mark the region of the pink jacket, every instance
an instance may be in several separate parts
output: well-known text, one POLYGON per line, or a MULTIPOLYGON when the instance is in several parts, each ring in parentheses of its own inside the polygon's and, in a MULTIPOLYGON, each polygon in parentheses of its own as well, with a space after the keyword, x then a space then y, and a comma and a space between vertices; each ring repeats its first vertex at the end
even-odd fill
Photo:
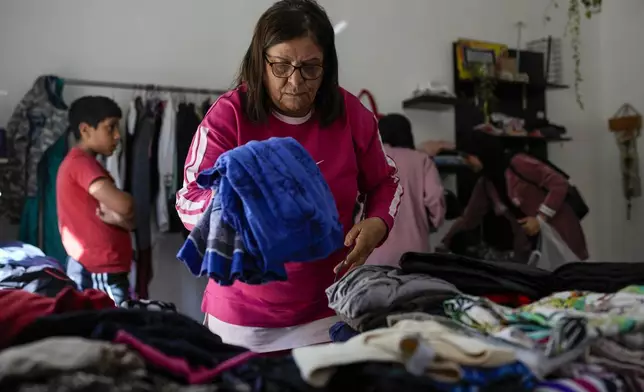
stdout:
MULTIPOLYGON (((588 252, 585 237, 579 220, 571 208, 564 202, 568 189, 568 182, 562 175, 543 163, 525 154, 517 154, 512 159, 511 163, 515 170, 532 183, 527 182, 520 178, 511 170, 506 170, 507 194, 512 203, 517 207, 527 216, 535 217, 540 213, 547 217, 549 223, 560 235, 573 252, 582 260, 588 259, 588 252)), ((530 251, 530 243, 516 219, 502 203, 493 185, 482 177, 475 186, 467 206, 461 218, 457 220, 443 240, 444 244, 448 246, 453 236, 459 232, 472 229, 480 224, 485 214, 492 208, 497 215, 506 217, 510 222, 515 236, 514 241, 514 249, 520 258, 528 258, 530 251)))
MULTIPOLYGON (((392 231, 403 191, 397 177, 395 163, 386 156, 379 138, 376 119, 355 96, 342 89, 346 113, 329 127, 321 128, 315 115, 302 118, 291 118, 276 114, 270 116, 267 123, 256 124, 249 121, 243 112, 241 95, 243 90, 238 88, 221 96, 208 112, 193 139, 184 170, 185 185, 177 194, 176 209, 186 228, 191 229, 211 201, 212 191, 199 188, 195 182, 198 173, 213 166, 222 153, 253 140, 263 140, 273 137, 293 137, 310 153, 318 165, 332 192, 346 234, 353 225, 353 212, 359 192, 367 195, 366 217, 380 217, 392 231)), ((333 268, 346 257, 347 249, 341 249, 326 259, 308 263, 286 263, 288 281, 255 286, 236 282, 233 286, 223 287, 211 280, 207 286, 202 305, 203 311, 226 323, 242 326, 276 328, 296 326, 334 315, 333 311, 329 309, 325 291, 334 281, 333 268)))
POLYGON ((401 183, 405 189, 395 227, 389 234, 387 241, 373 252, 366 264, 398 266, 402 255, 406 252, 430 252, 430 225, 437 229, 444 222, 445 204, 443 193, 444 188, 433 160, 425 153, 405 148, 397 148, 385 145, 385 151, 396 163, 401 183))

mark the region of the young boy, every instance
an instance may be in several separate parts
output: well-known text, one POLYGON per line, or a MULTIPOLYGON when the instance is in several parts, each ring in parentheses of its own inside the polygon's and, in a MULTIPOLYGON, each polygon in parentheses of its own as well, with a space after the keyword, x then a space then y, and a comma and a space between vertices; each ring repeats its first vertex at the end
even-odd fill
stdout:
POLYGON ((67 273, 81 291, 90 288, 106 292, 118 306, 130 297, 128 275, 131 267, 132 249, 129 231, 133 230, 133 198, 116 187, 112 178, 96 159, 96 155, 111 156, 119 141, 119 122, 123 114, 118 105, 108 97, 88 96, 76 100, 69 109, 69 124, 79 144, 69 151, 58 171, 56 192, 59 227, 63 244, 68 255, 67 273))

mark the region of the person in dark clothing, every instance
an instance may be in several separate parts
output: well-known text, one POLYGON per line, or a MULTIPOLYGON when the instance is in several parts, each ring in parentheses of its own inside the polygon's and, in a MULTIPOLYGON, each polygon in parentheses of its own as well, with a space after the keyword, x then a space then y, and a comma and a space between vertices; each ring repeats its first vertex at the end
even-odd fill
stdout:
POLYGON ((443 248, 449 248, 452 237, 456 234, 479 226, 488 211, 493 210, 496 216, 508 218, 513 235, 514 260, 526 262, 534 246, 535 240, 540 231, 540 221, 546 222, 556 230, 562 239, 581 261, 588 259, 588 252, 584 235, 579 219, 571 208, 565 201, 569 185, 568 180, 560 173, 547 164, 533 157, 523 153, 515 153, 505 150, 501 141, 498 137, 474 130, 470 137, 463 140, 459 148, 465 155, 469 166, 481 175, 473 191, 464 213, 454 224, 443 240, 443 248))

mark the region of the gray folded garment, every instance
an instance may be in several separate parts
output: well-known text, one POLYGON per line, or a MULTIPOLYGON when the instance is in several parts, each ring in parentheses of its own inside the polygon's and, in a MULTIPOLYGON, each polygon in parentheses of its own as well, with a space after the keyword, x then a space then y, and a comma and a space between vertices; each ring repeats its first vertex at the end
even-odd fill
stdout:
POLYGON ((410 274, 393 267, 368 265, 356 268, 326 290, 330 308, 334 310, 343 321, 358 331, 370 330, 381 326, 386 326, 386 315, 404 312, 419 311, 429 308, 441 307, 444 300, 451 298, 462 293, 449 282, 423 274, 410 274))

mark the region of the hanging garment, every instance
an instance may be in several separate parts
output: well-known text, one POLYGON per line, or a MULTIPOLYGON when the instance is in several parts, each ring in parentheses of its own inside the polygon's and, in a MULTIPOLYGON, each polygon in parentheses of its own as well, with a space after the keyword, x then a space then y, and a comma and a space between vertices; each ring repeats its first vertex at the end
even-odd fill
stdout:
POLYGON ((205 117, 209 110, 212 105, 212 103, 210 99, 207 99, 202 102, 200 110, 200 116, 201 118, 205 117))
POLYGON ((148 286, 152 276, 151 245, 151 215, 152 207, 151 184, 149 180, 151 175, 151 148, 156 127, 156 118, 152 110, 143 103, 141 99, 137 98, 136 102, 137 118, 136 129, 130 143, 126 146, 129 154, 127 167, 128 171, 128 188, 134 199, 135 225, 136 267, 137 284, 135 290, 139 297, 144 299, 148 297, 148 286))
MULTIPOLYGON (((123 190, 128 193, 132 194, 132 177, 133 151, 133 144, 139 119, 139 115, 144 106, 140 97, 135 97, 129 104, 125 127, 126 131, 125 133, 127 141, 123 147, 123 152, 121 158, 121 176, 123 179, 123 190)), ((132 231, 130 235, 133 251, 133 259, 129 277, 130 281, 130 296, 133 298, 139 297, 136 290, 138 276, 136 272, 139 264, 138 261, 139 251, 137 241, 137 236, 136 231, 132 231)))
POLYGON ((184 177, 184 167, 190 148, 191 143, 201 121, 196 112, 195 104, 191 103, 181 103, 179 107, 176 120, 176 131, 175 135, 176 143, 176 163, 174 187, 169 203, 170 215, 170 231, 175 232, 184 232, 185 239, 189 233, 183 226, 175 208, 175 195, 177 191, 183 187, 184 177))
POLYGON ((125 170, 126 146, 130 135, 128 131, 129 117, 132 110, 128 111, 128 117, 126 120, 126 124, 125 129, 121 128, 120 131, 120 138, 119 143, 113 154, 105 158, 103 165, 112 177, 116 186, 123 191, 125 184, 125 170))
POLYGON ((0 215, 4 214, 13 222, 17 222, 20 217, 26 197, 36 196, 38 187, 37 182, 38 165, 48 148, 54 144, 66 131, 68 127, 67 108, 60 96, 62 88, 62 84, 59 79, 53 76, 41 76, 36 81, 33 86, 16 107, 10 119, 6 130, 10 157, 14 159, 16 164, 2 170, 0 174, 3 187, 0 199, 0 215))
POLYGON ((130 104, 130 110, 128 114, 128 118, 126 124, 129 140, 124 149, 125 155, 124 186, 124 191, 132 194, 133 180, 134 146, 137 131, 141 118, 144 114, 143 111, 145 106, 143 101, 140 97, 136 97, 130 104))
POLYGON ((168 99, 165 104, 159 135, 158 149, 157 152, 158 158, 157 167, 159 175, 158 178, 158 191, 155 202, 157 226, 160 232, 168 232, 170 228, 170 220, 168 206, 168 199, 174 199, 174 191, 173 180, 176 168, 176 114, 172 100, 168 99))
POLYGON ((152 136, 148 154, 150 161, 149 165, 150 171, 148 178, 150 189, 150 199, 151 211, 155 213, 156 198, 159 192, 160 173, 159 172, 159 149, 160 135, 165 109, 165 102, 156 100, 148 101, 147 106, 150 114, 153 118, 154 124, 154 128, 152 132, 152 136))
POLYGON ((20 241, 38 246, 46 255, 54 258, 64 266, 66 265, 67 255, 60 236, 56 200, 56 183, 58 170, 68 151, 68 139, 65 133, 45 152, 38 166, 37 181, 37 194, 26 199, 21 219, 19 237, 20 241))

